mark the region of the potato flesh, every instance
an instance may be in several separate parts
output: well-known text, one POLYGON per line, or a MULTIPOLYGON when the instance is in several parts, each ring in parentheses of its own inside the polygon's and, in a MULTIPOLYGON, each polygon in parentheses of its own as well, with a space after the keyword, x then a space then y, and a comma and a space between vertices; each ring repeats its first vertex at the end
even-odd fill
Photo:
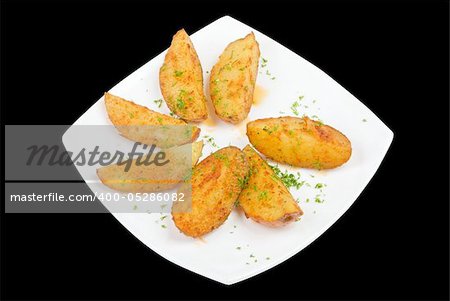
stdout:
MULTIPOLYGON (((183 145, 185 146, 170 148, 166 150, 166 158, 169 160, 177 160, 178 163, 172 162, 166 165, 161 166, 157 166, 153 164, 147 166, 143 165, 136 165, 136 160, 133 160, 129 170, 125 172, 125 166, 115 164, 99 168, 97 174, 102 183, 114 190, 125 192, 157 192, 172 189, 184 179, 189 173, 186 163, 186 158, 183 157, 183 153, 188 154, 185 148, 190 145, 183 145), (182 153, 175 154, 178 150, 182 153)), ((202 153, 203 141, 197 141, 192 144, 192 168, 196 164, 202 153)))
MULTIPOLYGON (((248 173, 248 164, 241 150, 235 147, 230 146, 222 149, 212 154, 199 163, 195 168, 191 180, 191 211, 181 212, 180 208, 187 205, 181 202, 176 202, 172 208, 172 214, 174 222, 178 229, 188 236, 195 237, 200 237, 210 232, 223 224, 231 212, 242 189, 240 183, 248 173)), ((179 191, 183 191, 187 187, 182 187, 179 191)))
POLYGON ((198 138, 200 131, 198 127, 188 125, 182 120, 153 111, 147 108, 106 92, 104 96, 106 109, 110 120, 120 133, 124 137, 133 141, 140 142, 149 145, 155 144, 159 146, 166 147, 188 143, 194 141, 198 138), (155 130, 159 133, 163 126, 171 126, 166 136, 167 137, 155 135, 155 130), (185 129, 190 131, 185 133, 185 129))
POLYGON ((247 217, 263 224, 276 227, 285 225, 295 220, 304 213, 302 211, 288 190, 269 165, 258 155, 254 149, 247 145, 243 150, 250 167, 250 174, 246 188, 243 189, 239 197, 239 204, 247 217))
POLYGON ((250 33, 244 38, 234 41, 228 45, 211 71, 210 84, 210 93, 211 99, 218 117, 225 121, 233 123, 238 123, 246 118, 251 108, 253 101, 253 96, 258 69, 259 59, 260 53, 258 44, 253 33, 250 33))
POLYGON ((160 88, 164 99, 170 110, 184 120, 196 122, 205 120, 208 116, 203 86, 203 75, 200 62, 194 47, 187 33, 182 29, 175 34, 170 47, 165 57, 164 63, 160 70, 159 74, 160 88))
POLYGON ((247 124, 247 135, 251 143, 256 149, 267 157, 277 162, 305 168, 322 169, 328 169, 337 167, 348 161, 351 155, 352 150, 350 141, 342 133, 331 127, 310 119, 307 117, 302 118, 292 117, 281 117, 279 118, 269 118, 256 120, 247 124))

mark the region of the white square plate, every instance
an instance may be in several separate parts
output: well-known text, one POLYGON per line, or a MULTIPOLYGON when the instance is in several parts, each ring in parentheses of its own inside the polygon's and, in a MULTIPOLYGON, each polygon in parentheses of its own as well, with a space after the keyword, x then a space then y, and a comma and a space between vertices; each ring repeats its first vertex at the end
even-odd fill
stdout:
MULTIPOLYGON (((224 284, 233 284, 263 272, 279 264, 299 252, 328 229, 354 202, 378 169, 393 139, 393 133, 381 120, 357 99, 321 70, 296 54, 258 31, 226 15, 195 33, 191 37, 203 67, 205 82, 209 82, 209 72, 227 44, 253 31, 260 46, 261 57, 268 61, 260 66, 257 82, 256 97, 258 101, 252 108, 247 120, 236 126, 222 122, 214 116, 198 126, 202 129, 201 136, 207 135, 215 138, 215 143, 221 147, 232 145, 243 147, 249 143, 245 133, 245 126, 248 121, 260 118, 287 115, 294 116, 290 106, 297 100, 299 115, 317 115, 323 122, 336 128, 346 135, 352 143, 353 155, 343 167, 327 171, 317 171, 280 166, 282 170, 287 169, 291 172, 299 172, 306 183, 299 190, 291 189, 293 196, 297 199, 305 213, 301 220, 282 228, 269 228, 246 219, 242 212, 235 210, 221 227, 199 240, 184 236, 177 230, 169 216, 162 220, 159 213, 146 214, 138 213, 112 213, 120 223, 148 247, 166 259, 184 268, 224 284), (316 189, 316 183, 325 183, 324 187, 316 189)), ((165 51, 130 75, 109 91, 114 94, 168 115, 169 111, 164 102, 160 109, 152 100, 161 98, 158 76, 159 69, 163 62, 165 51)), ((76 121, 74 125, 97 125, 110 124, 102 98, 76 121)), ((74 148, 75 142, 70 139, 70 128, 62 138, 68 151, 74 148)), ((81 175, 93 191, 99 188, 87 179, 91 176, 79 169, 81 175)), ((218 149, 205 141, 204 157, 218 149)))

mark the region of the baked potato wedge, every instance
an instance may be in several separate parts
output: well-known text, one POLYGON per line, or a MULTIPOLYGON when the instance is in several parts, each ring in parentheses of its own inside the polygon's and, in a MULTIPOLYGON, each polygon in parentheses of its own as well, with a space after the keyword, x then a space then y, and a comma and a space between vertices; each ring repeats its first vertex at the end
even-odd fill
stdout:
POLYGON ((224 223, 234 206, 242 189, 241 183, 248 173, 249 167, 242 151, 235 147, 232 146, 223 148, 212 154, 195 166, 191 179, 191 183, 183 184, 179 190, 184 192, 190 190, 190 199, 182 202, 174 202, 172 209, 173 220, 177 228, 187 236, 196 237, 200 237, 212 231, 224 223))
POLYGON ((109 93, 105 93, 104 99, 108 116, 112 123, 118 130, 121 135, 130 140, 150 145, 154 144, 161 147, 169 147, 189 143, 196 140, 201 132, 199 128, 188 124, 182 120, 153 111, 147 108, 109 93))
POLYGON ((163 97, 170 110, 184 120, 189 121, 198 122, 207 119, 208 115, 203 85, 203 75, 201 65, 195 49, 189 37, 184 29, 180 29, 173 37, 171 45, 165 57, 164 63, 160 69, 159 75, 160 87, 163 97))
POLYGON ((243 210, 247 218, 250 218, 259 223, 276 227, 285 225, 295 220, 304 213, 299 206, 283 183, 267 163, 251 146, 247 145, 243 150, 246 158, 250 166, 250 171, 249 176, 246 182, 246 186, 239 195, 239 205, 243 210))
POLYGON ((277 162, 284 163, 299 167, 318 169, 329 169, 337 167, 347 162, 350 157, 352 152, 351 143, 346 136, 337 130, 320 122, 312 120, 307 117, 300 118, 288 117, 270 118, 260 119, 247 123, 247 135, 251 143, 256 149, 267 157, 277 162))
POLYGON ((195 166, 202 153, 203 141, 197 141, 191 144, 192 150, 192 166, 187 165, 186 156, 190 153, 186 148, 190 146, 188 144, 181 146, 165 149, 166 159, 171 161, 167 165, 158 166, 153 164, 149 165, 136 164, 136 159, 132 161, 129 170, 125 172, 125 166, 116 164, 102 167, 97 170, 97 174, 102 183, 114 190, 125 192, 155 192, 167 190, 174 188, 177 184, 181 183, 185 177, 190 175, 191 167, 195 166))
POLYGON ((258 69, 260 53, 259 46, 252 31, 245 37, 229 44, 220 56, 218 61, 212 69, 211 73, 209 91, 217 116, 223 120, 235 124, 240 122, 246 118, 251 108, 253 101, 253 96, 258 69))

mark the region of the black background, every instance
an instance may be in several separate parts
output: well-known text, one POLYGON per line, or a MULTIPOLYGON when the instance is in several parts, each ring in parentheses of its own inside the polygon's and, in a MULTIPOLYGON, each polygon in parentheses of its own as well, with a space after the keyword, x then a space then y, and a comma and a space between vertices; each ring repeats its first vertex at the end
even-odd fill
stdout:
POLYGON ((224 286, 180 268, 159 257, 132 236, 109 214, 35 215, 1 214, 1 263, 2 297, 9 299, 185 299, 219 298, 224 299, 297 299, 449 299, 449 221, 448 168, 449 56, 448 1, 406 2, 378 2, 321 1, 293 3, 278 0, 271 2, 250 2, 244 6, 241 2, 226 1, 154 3, 150 2, 33 2, 1 1, 1 111, 3 124, 71 124, 107 90, 129 74, 168 47, 172 34, 181 27, 192 33, 227 13, 268 35, 325 71, 375 112, 395 133, 394 142, 379 171, 351 209, 328 231, 299 254, 269 271, 233 286, 224 286))

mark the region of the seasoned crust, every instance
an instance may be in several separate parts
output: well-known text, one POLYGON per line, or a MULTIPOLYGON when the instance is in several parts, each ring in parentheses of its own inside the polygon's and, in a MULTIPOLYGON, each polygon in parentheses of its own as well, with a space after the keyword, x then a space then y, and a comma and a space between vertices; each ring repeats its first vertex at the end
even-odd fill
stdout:
POLYGON ((196 166, 191 179, 191 183, 183 186, 180 191, 188 191, 191 184, 191 209, 187 211, 186 203, 176 202, 172 208, 172 212, 173 220, 177 228, 186 235, 194 237, 200 237, 208 233, 217 228, 224 223, 233 208, 238 197, 242 189, 241 183, 248 172, 248 164, 241 150, 235 147, 231 146, 223 148, 207 157, 196 166))
POLYGON ((275 227, 283 226, 295 220, 304 213, 302 211, 288 190, 269 165, 260 156, 253 148, 248 145, 243 150, 250 167, 250 173, 246 187, 242 191, 239 197, 239 204, 246 216, 262 224, 275 227))
POLYGON ((337 167, 347 162, 350 157, 352 152, 351 143, 345 135, 330 126, 325 125, 320 122, 312 120, 307 117, 299 118, 286 116, 286 117, 258 119, 247 124, 247 135, 251 143, 256 149, 267 157, 275 161, 288 164, 299 167, 319 169, 328 169, 337 167))
POLYGON ((164 99, 170 110, 181 118, 187 121, 198 122, 207 119, 208 116, 203 86, 203 77, 202 68, 197 54, 191 40, 183 28, 174 35, 170 46, 165 57, 164 63, 160 69, 159 76, 160 88, 164 99))
POLYGON ((104 98, 107 113, 112 123, 124 137, 133 141, 139 142, 150 145, 155 144, 162 146, 168 146, 179 145, 197 140, 200 133, 200 128, 193 126, 189 126, 182 120, 156 112, 147 108, 106 92, 104 98), (184 132, 182 127, 177 130, 177 127, 171 128, 173 134, 170 140, 165 140, 155 137, 154 130, 160 126, 166 126, 186 126, 190 131, 189 135, 178 135, 184 132))
POLYGON ((238 123, 246 118, 251 108, 253 101, 253 96, 258 69, 259 59, 260 53, 258 44, 252 31, 246 37, 237 40, 229 44, 220 56, 218 61, 214 66, 211 72, 209 91, 217 116, 223 120, 232 123, 238 123))

